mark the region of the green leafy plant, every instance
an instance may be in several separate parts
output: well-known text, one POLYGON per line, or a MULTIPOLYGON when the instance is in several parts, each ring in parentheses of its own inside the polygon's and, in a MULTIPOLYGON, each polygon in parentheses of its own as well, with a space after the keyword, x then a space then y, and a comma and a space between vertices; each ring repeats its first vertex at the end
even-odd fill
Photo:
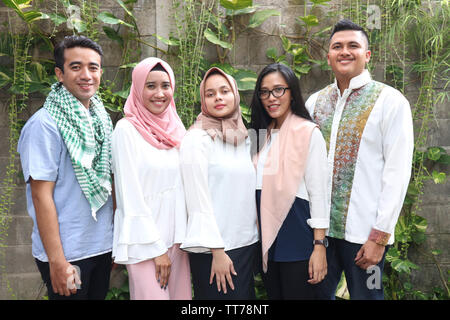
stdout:
POLYGON ((267 49, 266 56, 275 62, 284 64, 290 67, 295 73, 299 79, 304 75, 308 74, 314 65, 319 66, 321 70, 330 70, 326 60, 322 59, 323 54, 327 51, 324 44, 325 38, 332 27, 323 27, 318 30, 312 29, 320 25, 318 17, 311 13, 320 6, 324 6, 328 5, 329 0, 323 0, 321 1, 310 1, 312 4, 308 15, 306 4, 304 7, 304 15, 296 18, 296 22, 303 31, 298 35, 280 35, 281 42, 284 52, 278 54, 277 49, 272 47, 267 49))
MULTIPOLYGON (((108 292, 105 298, 105 300, 130 300, 130 293, 128 281, 125 281, 120 288, 112 287, 108 292)), ((122 272, 128 279, 128 274, 127 269, 124 268, 122 272)))
MULTIPOLYGON (((2 87, 8 87, 11 94, 8 108, 9 146, 8 150, 9 154, 9 160, 6 166, 6 172, 5 176, 1 182, 0 207, 0 252, 1 258, 0 265, 2 274, 5 273, 4 243, 8 234, 8 231, 11 220, 10 212, 14 202, 13 195, 19 168, 17 162, 18 156, 16 149, 20 131, 21 128, 19 118, 20 113, 26 108, 29 96, 30 82, 29 70, 30 64, 30 49, 33 37, 34 24, 41 16, 37 11, 31 10, 24 10, 30 7, 30 1, 15 1, 9 0, 4 2, 8 7, 13 8, 22 20, 26 22, 29 31, 25 35, 13 34, 11 26, 11 35, 7 35, 3 36, 2 43, 2 55, 12 54, 14 64, 10 70, 3 69, 2 76, 2 87)), ((16 297, 6 277, 3 277, 12 298, 16 297)))
POLYGON ((175 68, 177 80, 177 85, 175 95, 178 107, 178 112, 185 126, 188 127, 192 124, 199 109, 200 102, 199 85, 201 81, 201 74, 206 67, 203 50, 205 42, 204 33, 211 20, 212 15, 212 11, 216 1, 203 1, 191 0, 185 1, 173 0, 172 4, 174 11, 174 19, 176 27, 175 34, 168 39, 160 38, 167 44, 176 47, 175 55, 177 56, 179 62, 175 68))
POLYGON ((256 28, 265 22, 270 16, 280 16, 279 10, 270 9, 258 10, 258 6, 254 6, 252 1, 238 1, 220 1, 211 20, 211 26, 205 30, 204 34, 207 40, 216 47, 217 57, 218 62, 212 63, 210 67, 214 66, 223 70, 235 78, 241 95, 241 107, 243 118, 246 123, 250 123, 250 110, 243 97, 244 92, 253 90, 255 86, 257 78, 257 74, 251 70, 236 68, 231 65, 230 53, 235 49, 236 43, 236 39, 242 34, 251 30, 256 31, 256 28))
POLYGON ((427 220, 419 215, 423 192, 424 183, 429 180, 436 184, 444 184, 447 180, 446 174, 437 170, 436 163, 445 166, 449 164, 449 157, 442 147, 427 147, 429 129, 438 99, 448 99, 448 95, 435 93, 436 82, 440 80, 445 82, 447 87, 450 80, 447 58, 450 54, 449 47, 445 43, 446 34, 448 30, 447 21, 450 13, 448 4, 442 2, 433 8, 427 8, 418 1, 407 2, 401 1, 387 1, 386 20, 387 24, 384 28, 384 32, 380 36, 385 39, 386 51, 390 51, 391 55, 386 52, 384 58, 392 63, 386 70, 394 86, 403 92, 407 80, 404 74, 411 72, 417 75, 421 82, 419 96, 413 110, 413 119, 420 125, 414 129, 417 133, 413 158, 412 176, 399 220, 396 227, 395 234, 396 241, 393 247, 389 250, 386 258, 388 262, 385 280, 387 296, 392 299, 401 299, 450 298, 449 283, 443 272, 437 259, 440 251, 432 248, 430 253, 424 252, 420 247, 426 240, 427 220), (430 293, 423 292, 414 288, 409 279, 413 270, 418 270, 419 266, 409 260, 409 251, 411 247, 433 261, 437 267, 443 288, 430 293), (417 55, 410 71, 405 63, 410 51, 414 50, 417 55))

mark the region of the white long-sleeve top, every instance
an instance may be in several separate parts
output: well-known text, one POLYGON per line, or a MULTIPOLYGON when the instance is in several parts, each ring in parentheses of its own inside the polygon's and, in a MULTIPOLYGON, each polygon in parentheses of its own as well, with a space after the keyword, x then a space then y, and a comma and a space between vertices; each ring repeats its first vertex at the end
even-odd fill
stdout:
POLYGON ((248 139, 236 147, 219 139, 212 139, 203 129, 191 129, 187 133, 181 143, 180 154, 182 173, 188 213, 188 223, 186 236, 181 248, 187 251, 194 252, 209 253, 211 248, 222 248, 226 251, 250 245, 258 241, 257 219, 255 197, 256 174, 250 155, 250 140, 248 139))
POLYGON ((131 264, 154 258, 163 254, 174 244, 183 242, 186 230, 187 220, 186 206, 179 161, 179 151, 175 148, 164 150, 158 149, 148 143, 128 120, 122 118, 116 125, 112 138, 112 148, 113 168, 117 208, 115 212, 114 222, 113 255, 115 263, 122 264, 131 264))
MULTIPOLYGON (((327 167, 326 145, 323 136, 318 128, 314 128, 312 132, 309 147, 309 152, 305 169, 304 176, 300 183, 296 196, 298 198, 308 201, 310 206, 310 214, 311 218, 307 220, 308 225, 312 228, 328 229, 329 225, 329 215, 327 195, 327 171, 323 169, 327 167)), ((262 190, 263 170, 267 157, 269 151, 272 144, 278 137, 278 132, 272 132, 271 137, 266 146, 262 151, 258 159, 257 168, 257 178, 256 189, 262 190)))
MULTIPOLYGON (((344 239, 350 242, 362 244, 367 241, 372 228, 391 235, 387 244, 393 244, 395 227, 399 216, 410 179, 414 141, 412 117, 409 102, 399 91, 389 86, 385 85, 375 102, 366 122, 356 122, 364 126, 356 159, 346 218, 344 239)), ((328 88, 333 95, 337 96, 336 104, 330 104, 327 110, 320 111, 322 115, 331 114, 332 120, 331 132, 329 136, 328 163, 328 194, 331 199, 333 175, 335 163, 335 155, 342 146, 337 145, 337 137, 343 119, 342 115, 347 105, 349 97, 354 91, 373 81, 367 69, 361 74, 351 79, 349 87, 341 94, 336 81, 328 88)), ((320 91, 312 95, 306 102, 306 106, 313 119, 317 101, 320 91)))

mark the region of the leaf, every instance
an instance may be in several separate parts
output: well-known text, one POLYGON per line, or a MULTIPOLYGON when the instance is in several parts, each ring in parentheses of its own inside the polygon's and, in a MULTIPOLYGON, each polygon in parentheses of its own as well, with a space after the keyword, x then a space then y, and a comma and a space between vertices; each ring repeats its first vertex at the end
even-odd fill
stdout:
POLYGON ((255 5, 256 6, 252 6, 242 9, 234 10, 226 9, 226 16, 234 16, 247 14, 255 12, 259 6, 255 5))
POLYGON ((283 35, 281 37, 283 47, 285 51, 289 51, 291 47, 291 43, 289 39, 283 35))
POLYGON ((233 10, 237 10, 246 8, 252 6, 252 0, 220 0, 220 5, 227 9, 233 10))
POLYGON ((332 0, 311 0, 311 2, 315 5, 319 5, 324 4, 331 1, 332 0))
POLYGON ((223 64, 219 63, 214 63, 209 66, 211 67, 216 67, 220 69, 226 73, 232 76, 238 71, 234 68, 234 67, 227 63, 223 64))
POLYGON ((300 66, 296 66, 295 69, 295 71, 301 74, 306 74, 310 71, 311 67, 309 64, 304 64, 300 66))
POLYGON ((32 64, 30 65, 34 67, 34 74, 35 74, 37 79, 36 80, 41 82, 44 81, 47 75, 46 71, 44 67, 41 63, 35 61, 35 62, 30 63, 32 64))
POLYGON ((104 103, 105 108, 106 108, 111 111, 114 112, 119 112, 123 110, 122 106, 118 105, 111 104, 107 103, 104 103))
POLYGON ((313 15, 307 15, 309 16, 299 17, 306 25, 312 27, 310 26, 315 26, 319 25, 319 22, 317 16, 313 15))
POLYGON ((409 282, 405 282, 403 285, 403 287, 407 290, 411 290, 412 288, 412 284, 409 282))
POLYGON ((23 13, 24 17, 24 20, 28 23, 30 23, 36 20, 37 20, 41 19, 42 15, 42 13, 37 11, 30 11, 23 13))
POLYGON ((446 174, 443 172, 438 172, 435 170, 433 170, 432 175, 433 180, 435 184, 443 184, 446 180, 446 174))
POLYGON ((441 155, 438 161, 437 162, 442 164, 449 165, 450 165, 450 156, 446 154, 441 154, 441 155))
POLYGON ((218 45, 223 48, 228 49, 232 49, 233 46, 230 43, 220 40, 209 27, 204 32, 204 36, 205 36, 207 40, 214 44, 218 45))
POLYGON ((133 68, 139 63, 137 62, 133 63, 131 63, 119 66, 120 69, 133 68))
POLYGON ((251 119, 251 112, 250 107, 245 104, 241 103, 240 106, 241 111, 242 115, 242 116, 247 123, 250 123, 251 119))
POLYGON ((24 9, 31 6, 27 4, 32 1, 28 0, 29 1, 24 1, 16 0, 17 1, 9 0, 2 0, 5 5, 10 8, 14 9, 16 12, 20 17, 22 19, 28 23, 27 19, 23 10, 24 9))
POLYGON ((121 0, 116 0, 116 1, 125 11, 125 12, 135 20, 136 20, 133 14, 126 6, 121 0))
POLYGON ((417 230, 418 231, 423 233, 426 231, 428 224, 426 219, 425 218, 418 215, 414 215, 412 218, 412 224, 417 230))
POLYGON ((119 35, 117 31, 112 28, 107 26, 103 26, 103 28, 102 28, 107 37, 114 41, 118 42, 123 48, 123 38, 119 35))
MULTIPOLYGON (((296 64, 304 64, 308 58, 308 57, 304 48, 296 44, 295 47, 290 52, 293 56, 293 63, 296 64)), ((308 65, 309 67, 308 72, 311 67, 308 63, 308 65)))
POLYGON ((276 48, 272 47, 271 47, 266 50, 266 55, 267 57, 276 61, 277 57, 278 57, 278 53, 276 48))
POLYGON ((48 87, 48 85, 44 83, 38 82, 30 82, 29 85, 28 89, 28 93, 41 92, 45 92, 45 91, 48 87))
POLYGON ((115 95, 120 97, 126 100, 128 97, 130 93, 130 88, 123 90, 113 93, 113 95, 115 95))
POLYGON ((132 25, 127 23, 120 19, 119 19, 112 14, 112 13, 107 12, 103 12, 99 14, 97 18, 103 22, 109 24, 116 25, 114 24, 119 24, 127 26, 133 29, 136 28, 132 25))
POLYGON ((6 74, 2 72, 0 72, 0 88, 4 87, 5 86, 9 83, 11 82, 11 78, 6 74))
POLYGON ((254 71, 248 70, 238 69, 233 76, 236 80, 238 88, 241 91, 254 90, 257 79, 257 75, 254 71))
POLYGON ((229 31, 225 25, 226 24, 222 23, 221 18, 217 16, 213 16, 211 19, 211 23, 213 24, 217 31, 219 33, 226 37, 230 36, 229 35, 229 31))
POLYGON ((391 262, 400 258, 400 252, 395 247, 391 247, 386 254, 386 260, 390 262, 391 262))
POLYGON ((435 256, 437 256, 441 254, 443 252, 440 250, 434 250, 430 252, 435 256))
POLYGON ((405 243, 411 241, 410 231, 409 230, 407 225, 405 216, 400 216, 397 223, 395 230, 395 238, 397 242, 405 243))
POLYGON ((80 33, 82 33, 86 31, 87 30, 87 26, 86 23, 78 19, 73 19, 72 22, 72 24, 76 30, 80 33))
POLYGON ((281 13, 277 10, 273 9, 269 9, 265 10, 257 11, 255 14, 254 13, 250 19, 249 23, 248 28, 255 28, 262 24, 267 19, 272 16, 279 16, 280 14, 281 13))
POLYGON ((0 72, 0 78, 4 80, 10 81, 11 79, 8 75, 2 72, 0 72))
POLYGON ((67 18, 64 15, 56 13, 51 13, 50 15, 49 13, 50 20, 57 26, 61 25, 63 23, 67 22, 67 18))
POLYGON ((98 16, 97 18, 101 20, 103 22, 109 24, 119 24, 121 20, 116 17, 112 14, 108 12, 101 12, 98 16))
POLYGON ((304 52, 305 48, 300 46, 297 46, 291 50, 291 53, 295 56, 301 55, 304 52))
POLYGON ((435 147, 432 147, 428 149, 427 155, 428 159, 435 161, 439 160, 439 159, 441 155, 441 150, 439 148, 435 147))
POLYGON ((419 189, 413 184, 415 183, 410 183, 408 186, 408 187, 404 203, 407 204, 413 204, 416 200, 419 194, 419 189))
POLYGON ((173 37, 169 37, 169 39, 163 37, 156 34, 153 34, 156 38, 165 44, 171 46, 179 46, 180 44, 180 40, 173 37))
POLYGON ((413 269, 419 269, 419 267, 415 264, 408 260, 395 259, 391 264, 391 267, 397 271, 397 272, 410 274, 412 268, 413 269))

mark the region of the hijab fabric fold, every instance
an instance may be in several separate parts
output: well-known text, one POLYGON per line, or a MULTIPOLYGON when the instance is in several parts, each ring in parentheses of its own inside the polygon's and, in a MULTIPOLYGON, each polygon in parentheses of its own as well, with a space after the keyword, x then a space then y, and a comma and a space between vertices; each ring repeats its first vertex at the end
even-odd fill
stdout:
POLYGON ((144 106, 143 99, 143 92, 147 77, 152 68, 159 63, 168 72, 171 88, 175 92, 175 80, 173 71, 169 65, 164 61, 158 58, 150 57, 143 60, 133 69, 132 78, 132 83, 129 96, 126 101, 124 109, 125 117, 128 121, 132 123, 145 140, 153 146, 159 149, 170 149, 174 147, 178 147, 186 131, 184 126, 176 111, 175 102, 173 96, 168 106, 162 113, 157 115, 152 113, 144 106))
MULTIPOLYGON (((276 238, 281 227, 294 202, 300 184, 303 179, 309 152, 309 147, 312 131, 317 125, 312 122, 298 116, 290 112, 280 128, 277 139, 272 142, 264 167, 261 196, 260 212, 261 220, 261 233, 263 264, 263 271, 267 272, 268 251, 276 238)), ((254 156, 253 161, 256 169, 258 161, 259 153, 254 156)), ((274 122, 268 127, 268 133, 274 126, 274 122)), ((267 139, 264 148, 267 146, 267 139)))
POLYGON ((214 139, 217 137, 230 144, 238 145, 244 141, 248 135, 248 133, 242 119, 242 114, 240 108, 240 99, 237 84, 234 78, 217 67, 213 67, 207 71, 200 85, 201 108, 201 112, 198 116, 195 123, 190 128, 199 128, 204 130, 214 139), (211 72, 217 72, 224 76, 230 85, 230 86, 235 98, 235 108, 233 113, 224 118, 216 118, 209 114, 205 102, 205 85, 207 77, 211 72))

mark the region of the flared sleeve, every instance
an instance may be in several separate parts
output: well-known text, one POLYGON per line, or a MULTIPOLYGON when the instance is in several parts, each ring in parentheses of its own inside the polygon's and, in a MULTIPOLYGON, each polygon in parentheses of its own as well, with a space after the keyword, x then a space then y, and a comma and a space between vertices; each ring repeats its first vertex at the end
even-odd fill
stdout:
POLYGON ((161 238, 151 210, 145 200, 145 195, 143 191, 143 186, 140 180, 140 172, 139 163, 144 163, 146 162, 137 160, 145 154, 137 150, 135 141, 136 137, 133 133, 134 128, 128 123, 126 119, 122 119, 117 125, 113 133, 112 145, 113 170, 115 185, 115 190, 117 206, 114 219, 114 225, 113 256, 115 263, 124 264, 137 263, 146 260, 154 258, 163 254, 167 251, 167 247, 165 243, 161 238))
POLYGON ((214 192, 214 190, 210 190, 208 181, 209 153, 214 152, 212 139, 204 130, 198 129, 192 129, 188 131, 181 144, 180 151, 180 156, 181 168, 188 214, 188 222, 186 236, 181 248, 187 251, 194 252, 210 252, 210 248, 224 248, 225 246, 216 221, 210 192, 214 192))

